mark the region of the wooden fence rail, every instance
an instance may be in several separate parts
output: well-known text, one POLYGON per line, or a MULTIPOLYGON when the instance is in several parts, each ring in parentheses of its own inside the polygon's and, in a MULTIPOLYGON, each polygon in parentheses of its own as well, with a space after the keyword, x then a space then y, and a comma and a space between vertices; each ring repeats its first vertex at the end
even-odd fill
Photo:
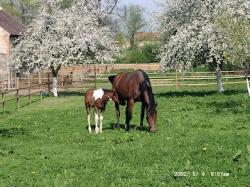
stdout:
MULTIPOLYGON (((3 101, 0 101, 0 105, 2 105, 3 111, 6 111, 7 106, 8 102, 15 100, 16 102, 16 109, 18 109, 20 104, 20 98, 27 97, 30 104, 31 103, 33 95, 40 93, 41 101, 42 99, 42 92, 50 92, 52 78, 50 73, 47 72, 43 73, 32 74, 26 77, 17 78, 19 77, 15 76, 11 82, 12 88, 6 89, 5 82, 0 82, 0 95, 3 101), (9 94, 16 96, 12 98, 7 98, 9 94), (22 93, 25 91, 28 93, 24 95, 22 93)), ((173 86, 177 89, 182 86, 190 86, 195 87, 216 85, 216 81, 215 72, 186 72, 182 73, 178 72, 173 72, 161 74, 162 73, 155 73, 149 72, 148 75, 150 79, 152 86, 156 87, 173 86)), ((68 74, 63 73, 59 73, 58 78, 58 88, 66 90, 74 89, 79 88, 83 90, 90 87, 92 88, 96 88, 98 84, 103 86, 110 85, 108 80, 108 76, 115 74, 109 73, 98 74, 98 70, 94 69, 91 73, 85 74, 82 72, 72 72, 68 74)), ((241 84, 245 83, 245 77, 243 71, 222 71, 222 79, 224 85, 241 84)))
POLYGON ((47 87, 49 88, 43 89, 42 90, 42 86, 46 86, 46 88, 49 83, 44 83, 43 84, 39 84, 23 88, 19 88, 10 90, 9 91, 1 92, 0 95, 1 93, 2 102, 1 100, 0 105, 2 105, 3 111, 4 112, 6 111, 8 102, 15 100, 16 102, 16 108, 17 110, 20 106, 20 99, 24 97, 28 97, 29 104, 31 104, 32 100, 32 96, 39 93, 40 97, 40 100, 44 99, 43 98, 43 92, 46 92, 46 90, 49 94, 50 90, 50 86, 47 87), (5 96, 6 96, 10 94, 10 93, 14 93, 15 97, 8 99, 7 100, 5 96), (29 93, 25 95, 21 95, 21 90, 24 90, 28 92, 29 93), (31 90, 35 88, 39 89, 37 90, 32 92, 31 90))

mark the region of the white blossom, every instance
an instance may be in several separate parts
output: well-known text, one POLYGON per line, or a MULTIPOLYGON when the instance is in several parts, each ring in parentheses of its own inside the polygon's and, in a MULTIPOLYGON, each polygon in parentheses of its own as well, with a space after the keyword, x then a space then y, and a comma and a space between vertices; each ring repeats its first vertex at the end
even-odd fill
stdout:
POLYGON ((110 62, 117 51, 117 47, 113 39, 113 36, 109 28, 101 25, 99 20, 102 14, 99 10, 95 8, 95 1, 88 2, 84 0, 78 1, 78 3, 69 8, 62 9, 58 6, 57 1, 50 0, 52 1, 46 1, 38 13, 37 17, 29 27, 26 33, 20 39, 17 46, 14 49, 11 58, 11 66, 19 72, 32 71, 38 71, 42 69, 55 69, 65 65, 70 65, 78 63, 97 63, 110 62))
POLYGON ((224 59, 224 50, 221 46, 229 46, 225 42, 225 34, 217 27, 216 20, 222 10, 226 10, 232 17, 237 17, 237 15, 244 16, 249 19, 249 1, 247 0, 204 0, 166 0, 160 15, 162 45, 160 59, 161 57, 161 64, 162 70, 174 69, 177 65, 180 70, 189 69, 193 66, 194 63, 202 63, 200 62, 208 63, 216 61, 219 65, 224 59))

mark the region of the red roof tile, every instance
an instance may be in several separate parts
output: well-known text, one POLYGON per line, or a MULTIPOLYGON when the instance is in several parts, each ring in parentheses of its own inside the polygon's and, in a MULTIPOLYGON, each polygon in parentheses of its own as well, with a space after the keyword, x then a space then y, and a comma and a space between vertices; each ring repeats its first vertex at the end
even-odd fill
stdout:
POLYGON ((14 35, 18 36, 22 34, 25 30, 25 26, 21 23, 19 22, 14 18, 8 14, 0 7, 0 27, 1 27, 12 35, 14 35))

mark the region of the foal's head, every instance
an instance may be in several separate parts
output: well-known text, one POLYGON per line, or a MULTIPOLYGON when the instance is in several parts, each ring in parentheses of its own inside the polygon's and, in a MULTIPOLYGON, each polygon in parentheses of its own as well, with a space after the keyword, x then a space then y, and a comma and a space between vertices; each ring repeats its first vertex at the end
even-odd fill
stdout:
POLYGON ((119 98, 117 92, 112 91, 108 90, 105 90, 104 93, 104 95, 109 99, 107 100, 111 100, 115 102, 115 103, 119 103, 119 98))

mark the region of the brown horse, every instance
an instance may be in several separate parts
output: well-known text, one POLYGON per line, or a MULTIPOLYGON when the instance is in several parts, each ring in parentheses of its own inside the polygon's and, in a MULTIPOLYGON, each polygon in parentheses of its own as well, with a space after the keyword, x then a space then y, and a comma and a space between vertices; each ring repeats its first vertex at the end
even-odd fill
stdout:
POLYGON ((94 108, 95 114, 95 132, 98 133, 98 132, 102 133, 103 111, 104 112, 106 105, 108 101, 112 100, 116 103, 119 103, 117 93, 110 90, 102 89, 92 90, 94 89, 90 89, 86 91, 85 95, 85 99, 84 99, 86 110, 88 123, 88 127, 89 133, 91 133, 90 116, 90 109, 93 108, 94 108), (100 129, 98 126, 98 122, 100 122, 100 129))
POLYGON ((109 80, 112 84, 112 88, 114 92, 117 92, 119 99, 119 103, 115 103, 116 108, 117 120, 117 125, 119 128, 120 119, 120 115, 119 104, 125 105, 127 101, 126 114, 126 123, 125 127, 127 131, 130 129, 129 123, 132 118, 132 110, 134 103, 139 101, 142 102, 141 111, 141 119, 140 126, 143 130, 143 121, 146 109, 147 122, 149 123, 149 132, 156 132, 156 125, 157 113, 156 108, 157 104, 156 104, 149 79, 145 72, 141 70, 137 70, 130 73, 121 73, 115 76, 108 76, 109 80))

